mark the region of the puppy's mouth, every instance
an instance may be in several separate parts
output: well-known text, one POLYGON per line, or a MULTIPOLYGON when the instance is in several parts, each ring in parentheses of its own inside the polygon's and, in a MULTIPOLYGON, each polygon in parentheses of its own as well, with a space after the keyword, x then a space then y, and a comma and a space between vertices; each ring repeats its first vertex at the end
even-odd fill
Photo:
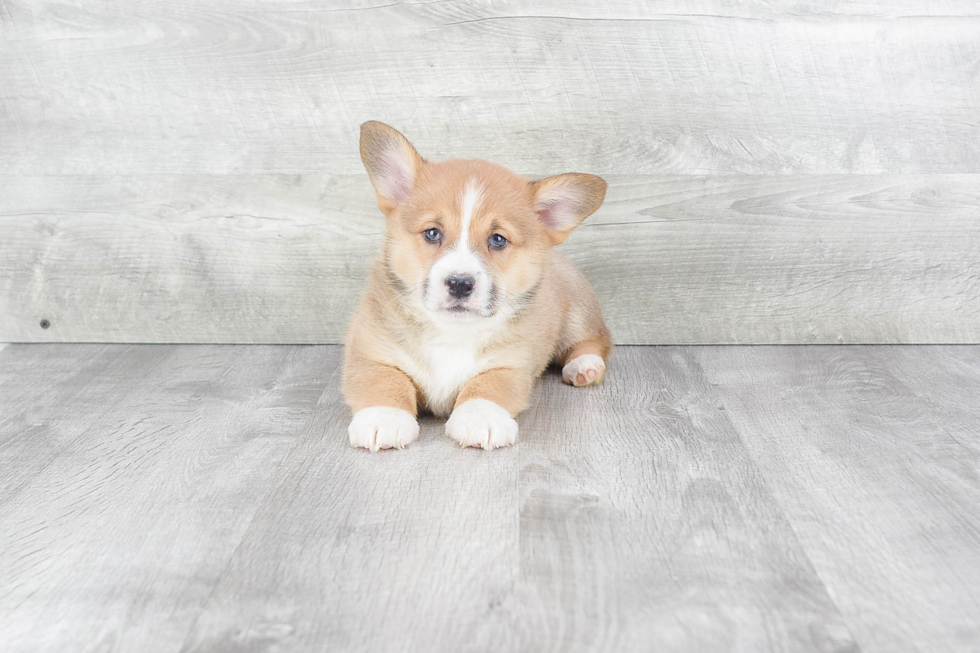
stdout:
POLYGON ((490 317, 494 314, 488 309, 481 309, 470 307, 460 303, 456 303, 442 308, 439 312, 455 317, 462 318, 467 318, 490 317))

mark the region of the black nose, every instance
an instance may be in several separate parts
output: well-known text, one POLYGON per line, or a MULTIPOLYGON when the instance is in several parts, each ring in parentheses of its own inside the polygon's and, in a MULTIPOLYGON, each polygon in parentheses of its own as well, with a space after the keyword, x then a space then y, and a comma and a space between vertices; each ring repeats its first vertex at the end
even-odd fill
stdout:
POLYGON ((474 286, 474 281, 473 277, 467 276, 453 276, 446 279, 446 284, 448 288, 450 295, 457 298, 465 298, 472 294, 474 286))

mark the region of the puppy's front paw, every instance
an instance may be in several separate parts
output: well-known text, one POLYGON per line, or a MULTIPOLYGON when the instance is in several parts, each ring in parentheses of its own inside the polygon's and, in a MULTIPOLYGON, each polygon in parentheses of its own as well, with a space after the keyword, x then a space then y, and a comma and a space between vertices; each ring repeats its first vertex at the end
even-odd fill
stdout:
POLYGON ((362 409, 355 414, 348 428, 348 432, 351 445, 355 447, 364 447, 376 453, 379 449, 403 448, 417 439, 419 434, 419 424, 411 414, 404 410, 392 407, 377 406, 362 409))
POLYGON ((593 354, 583 354, 569 361, 562 370, 562 377, 565 383, 578 387, 596 384, 602 380, 605 372, 605 363, 600 356, 593 354))
POLYGON ((479 447, 485 450, 513 445, 516 441, 518 430, 517 422, 510 416, 509 412, 494 402, 483 399, 470 399, 455 409, 446 423, 446 433, 464 447, 479 447))

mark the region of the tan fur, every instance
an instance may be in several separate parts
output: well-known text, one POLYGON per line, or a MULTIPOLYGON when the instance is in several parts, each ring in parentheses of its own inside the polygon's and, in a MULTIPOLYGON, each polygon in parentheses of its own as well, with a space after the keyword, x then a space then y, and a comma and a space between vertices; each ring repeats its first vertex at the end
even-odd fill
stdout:
POLYGON ((457 397, 454 406, 459 406, 471 399, 481 398, 492 401, 505 409, 513 416, 524 410, 527 406, 527 401, 536 376, 527 373, 527 368, 509 367, 499 367, 482 372, 471 379, 464 387, 457 397))
MULTIPOLYGON (((373 406, 391 406, 416 414, 418 403, 438 413, 447 413, 446 407, 432 405, 412 371, 425 364, 425 347, 435 339, 447 337, 445 329, 417 299, 429 269, 444 250, 424 241, 420 234, 431 226, 442 230, 448 243, 459 238, 462 189, 475 181, 481 192, 481 201, 472 219, 468 233, 479 248, 493 231, 506 237, 510 244, 502 250, 481 249, 481 258, 497 283, 512 297, 524 294, 525 302, 510 318, 479 318, 472 328, 460 327, 460 332, 474 333, 476 355, 488 365, 465 383, 455 398, 454 407, 474 398, 491 400, 514 416, 526 407, 534 381, 552 361, 563 365, 579 354, 594 353, 607 360, 613 346, 596 297, 585 277, 565 257, 551 247, 575 228, 547 229, 539 212, 544 187, 563 194, 567 186, 580 195, 579 222, 600 205, 606 185, 597 177, 564 175, 533 183, 501 167, 481 161, 451 160, 439 163, 426 163, 394 129, 380 123, 366 123, 362 131, 362 157, 378 189, 390 188, 374 176, 385 173, 384 162, 379 160, 372 148, 398 152, 409 164, 411 193, 398 202, 388 190, 379 190, 378 204, 388 218, 384 248, 373 269, 347 335, 343 387, 345 399, 354 411, 373 406), (479 327, 479 320, 499 320, 499 327, 490 330, 479 327)), ((514 310, 504 303, 500 310, 514 310)))
POLYGON ((344 370, 345 395, 353 412, 372 406, 388 406, 401 409, 415 416, 418 408, 417 390, 410 377, 396 367, 377 362, 359 354, 359 348, 348 349, 344 370))

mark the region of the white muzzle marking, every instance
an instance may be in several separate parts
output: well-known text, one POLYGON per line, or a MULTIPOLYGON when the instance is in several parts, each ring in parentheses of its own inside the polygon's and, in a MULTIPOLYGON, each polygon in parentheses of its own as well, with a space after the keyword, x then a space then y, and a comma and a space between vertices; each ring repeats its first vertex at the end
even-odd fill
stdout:
MULTIPOLYGON (((491 299, 492 280, 482 260, 469 245, 469 230, 473 215, 481 199, 481 192, 471 181, 467 186, 461 201, 462 210, 460 236, 457 242, 433 265, 428 274, 425 301, 425 307, 434 312, 461 309, 487 317, 492 314, 491 299), (450 294, 447 282, 452 277, 470 277, 473 282, 472 292, 466 297, 458 298, 450 294)), ((460 315, 467 315, 461 311, 460 315)))

